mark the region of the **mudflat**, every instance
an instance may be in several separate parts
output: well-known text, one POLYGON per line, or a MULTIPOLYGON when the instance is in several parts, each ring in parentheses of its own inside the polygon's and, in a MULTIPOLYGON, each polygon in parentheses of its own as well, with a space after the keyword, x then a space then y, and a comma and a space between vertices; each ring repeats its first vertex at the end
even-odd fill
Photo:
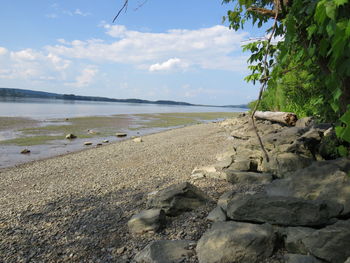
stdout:
MULTIPOLYGON (((144 208, 145 200, 148 193, 175 183, 188 181, 192 170, 197 166, 202 166, 213 162, 217 154, 229 149, 228 137, 217 123, 206 123, 175 129, 155 134, 144 136, 141 143, 128 140, 78 152, 0 170, 0 262, 124 262, 145 246, 149 240, 183 236, 187 239, 198 239, 200 231, 196 228, 206 228, 206 221, 201 218, 191 218, 191 213, 184 218, 181 226, 181 218, 173 226, 171 222, 166 231, 143 237, 132 237, 127 230, 127 222, 134 213, 144 208)), ((210 195, 218 195, 224 191, 227 186, 219 181, 204 181, 196 184, 210 195)))

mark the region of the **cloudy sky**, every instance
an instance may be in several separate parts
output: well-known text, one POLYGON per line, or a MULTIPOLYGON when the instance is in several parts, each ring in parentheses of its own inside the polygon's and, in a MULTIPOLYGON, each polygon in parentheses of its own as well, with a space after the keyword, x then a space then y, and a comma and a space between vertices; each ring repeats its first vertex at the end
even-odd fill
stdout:
POLYGON ((222 105, 246 103, 257 97, 258 88, 244 82, 243 78, 247 73, 247 58, 249 54, 242 52, 242 42, 262 34, 248 27, 238 33, 228 29, 227 24, 222 24, 222 17, 228 11, 229 5, 222 6, 220 0, 152 0, 144 1, 132 0, 126 13, 122 13, 116 23, 111 22, 124 0, 107 0, 103 1, 89 0, 3 0, 0 12, 0 87, 28 89, 60 93, 70 93, 82 95, 93 95, 117 98, 137 98, 153 100, 175 100, 203 104, 222 105))

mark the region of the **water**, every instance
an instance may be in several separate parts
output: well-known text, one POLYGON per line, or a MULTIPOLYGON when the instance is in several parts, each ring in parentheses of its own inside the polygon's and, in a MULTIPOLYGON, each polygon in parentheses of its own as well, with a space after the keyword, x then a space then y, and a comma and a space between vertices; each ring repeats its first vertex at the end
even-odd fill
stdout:
POLYGON ((243 112, 248 109, 240 108, 212 107, 194 106, 164 105, 150 104, 128 103, 106 102, 82 101, 59 100, 27 98, 18 98, 8 99, 0 98, 0 116, 15 117, 27 117, 40 120, 45 120, 49 119, 91 116, 101 116, 121 114, 163 113, 186 112, 243 112))

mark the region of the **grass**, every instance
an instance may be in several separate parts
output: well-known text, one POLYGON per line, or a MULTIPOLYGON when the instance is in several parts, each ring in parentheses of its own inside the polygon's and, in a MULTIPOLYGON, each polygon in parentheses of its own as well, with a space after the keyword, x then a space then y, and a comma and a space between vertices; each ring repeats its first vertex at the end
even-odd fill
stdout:
POLYGON ((20 118, 0 118, 0 121, 5 120, 0 127, 24 127, 19 125, 21 121, 26 124, 25 128, 18 129, 24 136, 20 138, 12 139, 0 142, 0 144, 12 144, 20 146, 28 146, 45 144, 53 140, 64 140, 66 135, 70 133, 74 134, 79 138, 89 138, 96 137, 113 136, 116 132, 128 129, 135 130, 153 128, 165 128, 183 126, 197 123, 203 121, 227 118, 236 116, 236 113, 218 112, 208 113, 172 113, 150 114, 140 114, 134 115, 139 118, 134 119, 130 116, 126 115, 104 116, 94 117, 84 117, 65 119, 58 119, 49 122, 63 123, 60 125, 37 126, 38 122, 32 120, 20 118))
POLYGON ((26 118, 14 117, 0 117, 0 130, 5 130, 17 128, 21 128, 29 126, 33 126, 37 124, 38 122, 38 121, 26 118))

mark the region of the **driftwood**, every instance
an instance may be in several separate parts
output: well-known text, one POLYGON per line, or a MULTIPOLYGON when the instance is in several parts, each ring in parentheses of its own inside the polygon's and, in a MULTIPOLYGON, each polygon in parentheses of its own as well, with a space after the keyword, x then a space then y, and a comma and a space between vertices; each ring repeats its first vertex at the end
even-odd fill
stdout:
POLYGON ((282 123, 291 126, 295 126, 297 119, 298 121, 296 114, 287 112, 281 112, 261 111, 256 111, 254 116, 257 119, 269 120, 270 121, 282 123))

